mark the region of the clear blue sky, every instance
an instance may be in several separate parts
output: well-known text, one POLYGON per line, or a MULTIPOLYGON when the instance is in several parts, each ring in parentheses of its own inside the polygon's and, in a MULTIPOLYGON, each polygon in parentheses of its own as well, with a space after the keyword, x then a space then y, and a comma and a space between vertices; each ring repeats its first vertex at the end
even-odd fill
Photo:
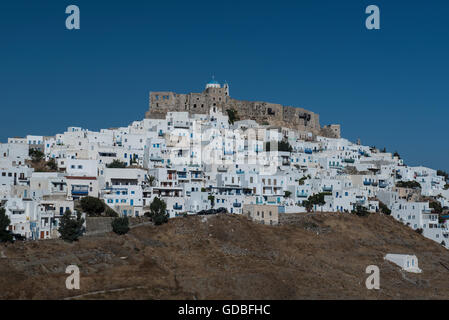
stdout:
POLYGON ((70 125, 81 126, 93 130, 115 126, 124 126, 135 120, 142 119, 147 108, 149 91, 168 90, 181 93, 200 92, 213 73, 217 80, 229 82, 231 96, 238 99, 267 101, 307 108, 320 114, 322 124, 341 123, 343 136, 353 141, 360 137, 363 144, 386 147, 388 151, 398 151, 409 165, 422 165, 449 170, 449 1, 354 0, 332 1, 100 1, 91 0, 49 1, 5 0, 0 2, 0 99, 1 115, 0 140, 4 142, 9 137, 30 134, 51 135, 62 132, 70 125), (368 31, 365 27, 365 7, 371 4, 379 5, 381 12, 381 31, 368 31), (71 4, 79 5, 81 13, 81 31, 65 30, 65 7, 71 4))

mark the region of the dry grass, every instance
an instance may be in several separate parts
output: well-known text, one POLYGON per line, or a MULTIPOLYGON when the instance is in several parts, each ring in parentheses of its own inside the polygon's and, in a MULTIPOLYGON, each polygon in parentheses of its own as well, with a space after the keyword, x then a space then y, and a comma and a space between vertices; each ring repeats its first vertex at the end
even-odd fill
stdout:
POLYGON ((348 214, 319 214, 307 217, 296 225, 272 227, 252 223, 241 216, 225 215, 171 219, 168 224, 157 227, 151 226, 137 227, 124 236, 108 234, 83 238, 79 242, 71 244, 56 240, 20 243, 0 247, 6 257, 0 260, 0 299, 60 299, 70 297, 89 299, 432 299, 449 299, 449 271, 440 264, 449 265, 449 252, 436 243, 426 239, 388 216, 374 215, 363 218, 348 214), (404 274, 395 266, 383 260, 385 253, 405 253, 417 255, 423 274, 404 274), (79 265, 81 272, 81 290, 71 291, 65 289, 65 267, 70 264, 79 265), (366 290, 365 285, 365 267, 373 264, 379 266, 381 274, 381 290, 366 290))

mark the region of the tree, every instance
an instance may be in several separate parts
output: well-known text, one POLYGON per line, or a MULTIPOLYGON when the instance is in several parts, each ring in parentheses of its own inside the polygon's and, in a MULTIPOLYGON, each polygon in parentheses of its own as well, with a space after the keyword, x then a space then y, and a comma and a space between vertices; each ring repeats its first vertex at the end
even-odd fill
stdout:
POLYGON ((114 219, 111 224, 114 233, 121 235, 126 234, 129 230, 129 222, 128 217, 118 217, 114 219))
POLYGON ((355 215, 363 217, 369 215, 369 211, 364 207, 360 205, 357 205, 352 211, 352 213, 357 214, 355 215))
POLYGON ((437 170, 437 175, 439 176, 443 176, 445 179, 445 181, 449 180, 449 174, 446 172, 442 170, 437 170))
POLYGON ((152 220, 156 225, 160 225, 164 223, 168 222, 168 215, 166 212, 166 203, 162 200, 157 197, 156 196, 150 206, 150 215, 149 215, 152 220))
POLYGON ((60 220, 60 225, 58 230, 62 239, 70 242, 77 241, 79 237, 83 234, 84 230, 83 224, 85 220, 81 216, 79 211, 76 218, 72 218, 72 214, 70 210, 66 210, 66 211, 60 220))
POLYGON ((234 124, 234 122, 240 120, 239 116, 238 115, 236 110, 234 109, 227 109, 226 111, 229 119, 228 120, 229 124, 234 124))
POLYGON ((105 206, 106 208, 104 212, 104 216, 109 217, 118 217, 118 213, 114 210, 108 206, 105 206))
POLYGON ((121 161, 117 159, 114 159, 111 163, 106 165, 107 168, 125 168, 127 167, 127 163, 121 161))
POLYGON ((396 183, 396 187, 408 188, 417 189, 421 189, 421 184, 416 181, 399 181, 396 183))
POLYGON ((322 193, 315 194, 311 196, 309 196, 308 200, 304 201, 303 203, 308 212, 310 212, 313 208, 314 205, 322 206, 326 203, 324 199, 324 198, 326 195, 330 195, 333 193, 325 192, 320 192, 322 193))
POLYGON ((284 190, 284 196, 285 198, 289 198, 290 197, 292 193, 290 191, 286 190, 285 192, 284 190))
POLYGON ((8 216, 7 216, 4 208, 0 208, 0 242, 11 242, 13 241, 13 237, 11 233, 7 228, 8 228, 10 224, 10 220, 8 216))
POLYGON ((393 156, 399 158, 397 159, 401 159, 401 158, 398 152, 396 150, 393 155, 393 156))
POLYGON ((386 153, 387 151, 386 152, 386 147, 384 147, 381 152, 382 153, 386 153))
POLYGON ((383 202, 379 201, 379 206, 380 210, 383 214, 390 215, 391 213, 391 211, 383 202))
POLYGON ((429 207, 433 209, 433 212, 440 214, 442 213, 443 209, 441 205, 438 201, 432 201, 429 203, 429 207))
POLYGON ((278 150, 281 151, 292 152, 292 148, 288 141, 283 140, 279 143, 278 148, 278 150))
POLYGON ((311 212, 313 208, 313 205, 311 201, 307 200, 303 201, 303 206, 306 208, 307 212, 311 212))
POLYGON ((83 212, 85 212, 88 216, 92 217, 93 216, 98 216, 102 214, 100 213, 103 213, 105 209, 105 205, 103 201, 97 198, 88 196, 87 197, 83 197, 80 201, 81 208, 83 212))
POLYGON ((149 176, 148 178, 148 182, 150 186, 154 186, 155 178, 154 176, 149 176))
POLYGON ((309 179, 308 178, 307 176, 305 176, 301 177, 298 181, 299 186, 300 185, 304 185, 305 180, 309 179))
POLYGON ((56 163, 55 159, 51 158, 47 163, 48 164, 46 164, 49 169, 53 171, 57 171, 58 169, 57 163, 56 163))
POLYGON ((33 162, 38 162, 42 161, 45 155, 43 152, 37 149, 31 148, 29 151, 29 155, 31 158, 33 162))
POLYGON ((213 208, 215 203, 214 200, 215 202, 215 197, 213 195, 209 195, 208 198, 208 199, 211 203, 211 207, 213 208))

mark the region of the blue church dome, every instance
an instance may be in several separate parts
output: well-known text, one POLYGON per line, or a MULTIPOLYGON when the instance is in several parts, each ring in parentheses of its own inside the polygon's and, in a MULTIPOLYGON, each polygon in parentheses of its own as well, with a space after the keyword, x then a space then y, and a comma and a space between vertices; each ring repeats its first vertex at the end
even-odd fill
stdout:
POLYGON ((220 84, 214 79, 214 76, 211 81, 206 84, 206 89, 209 88, 221 88, 220 84))

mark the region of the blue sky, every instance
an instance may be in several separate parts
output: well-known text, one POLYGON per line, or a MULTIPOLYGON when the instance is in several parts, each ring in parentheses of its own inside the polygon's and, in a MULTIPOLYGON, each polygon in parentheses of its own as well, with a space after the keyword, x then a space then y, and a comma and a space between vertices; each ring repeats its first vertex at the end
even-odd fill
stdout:
POLYGON ((4 142, 9 137, 30 134, 51 135, 62 132, 69 126, 80 126, 93 130, 124 125, 143 118, 148 106, 148 91, 167 90, 183 93, 201 91, 213 73, 217 80, 229 82, 231 96, 238 99, 266 101, 307 108, 320 114, 322 124, 341 123, 343 136, 353 141, 360 137, 362 143, 399 152, 409 165, 422 165, 449 170, 449 3, 445 1, 360 1, 131 1, 47 1, 27 1, 18 0, 0 2, 0 103, 1 113, 0 140, 4 142), (71 4, 79 5, 81 13, 81 30, 70 31, 65 28, 65 7, 71 4), (381 13, 381 30, 370 31, 365 28, 365 8, 371 4, 379 5, 381 13))

